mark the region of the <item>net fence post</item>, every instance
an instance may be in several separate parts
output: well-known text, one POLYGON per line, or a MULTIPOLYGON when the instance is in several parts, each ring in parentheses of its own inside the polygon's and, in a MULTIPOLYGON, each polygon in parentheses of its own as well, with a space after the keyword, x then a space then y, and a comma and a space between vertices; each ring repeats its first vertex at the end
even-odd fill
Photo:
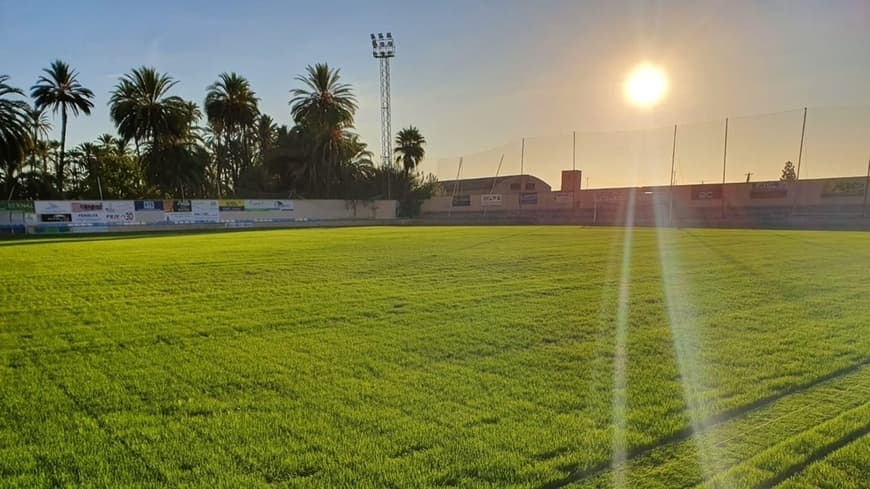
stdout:
POLYGON ((521 155, 520 163, 521 161, 520 176, 520 190, 518 196, 518 213, 521 217, 522 215, 523 200, 522 197, 525 187, 524 159, 525 151, 525 138, 523 137, 521 141, 521 155))
POLYGON ((795 214, 798 204, 798 193, 800 189, 800 184, 799 186, 801 166, 804 149, 805 135, 807 116, 807 107, 804 107, 803 112, 802 128, 799 148, 799 152, 796 171, 794 183, 792 181, 793 191, 793 195, 792 199, 793 203, 791 211, 791 214, 795 214))
POLYGON ((868 164, 867 173, 865 179, 865 184, 863 204, 863 216, 868 218, 868 192, 870 192, 870 158, 868 158, 868 164))
POLYGON ((724 219, 726 215, 726 195, 725 191, 726 175, 727 160, 728 138, 728 134, 729 118, 725 117, 724 140, 723 154, 722 177, 722 186, 721 209, 721 217, 724 219))
POLYGON ((452 217, 452 211, 453 205, 457 191, 460 181, 459 182, 463 161, 463 157, 460 157, 457 173, 456 179, 454 183, 453 193, 452 193, 450 205, 448 212, 448 218, 452 217))
MULTIPOLYGON (((572 175, 576 175, 576 131, 572 131, 572 175)), ((578 178, 577 184, 572 186, 572 206, 571 215, 573 219, 577 213, 576 205, 577 207, 576 199, 577 187, 580 187, 580 182, 578 178)))
POLYGON ((668 189, 668 226, 674 226, 674 164, 677 158, 677 125, 674 123, 674 141, 671 147, 671 174, 670 183, 668 189))

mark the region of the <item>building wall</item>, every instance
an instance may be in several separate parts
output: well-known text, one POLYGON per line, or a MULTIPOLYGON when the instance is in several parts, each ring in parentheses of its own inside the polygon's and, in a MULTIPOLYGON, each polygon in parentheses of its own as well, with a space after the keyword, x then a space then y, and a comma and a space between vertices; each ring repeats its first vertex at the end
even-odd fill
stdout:
POLYGON ((464 213, 488 213, 530 211, 552 211, 609 207, 628 204, 633 193, 635 205, 640 207, 670 204, 672 198, 675 207, 685 209, 714 209, 723 207, 734 208, 747 208, 794 207, 807 209, 820 208, 852 207, 863 205, 865 178, 861 177, 808 180, 797 182, 763 182, 693 185, 685 185, 670 187, 617 188, 582 190, 575 192, 535 192, 536 198, 532 199, 526 194, 515 192, 493 192, 501 195, 501 202, 496 205, 484 206, 481 195, 471 195, 467 206, 460 198, 455 206, 451 197, 435 197, 425 202, 422 207, 423 214, 464 213), (521 195, 526 195, 526 200, 520 204, 521 195))

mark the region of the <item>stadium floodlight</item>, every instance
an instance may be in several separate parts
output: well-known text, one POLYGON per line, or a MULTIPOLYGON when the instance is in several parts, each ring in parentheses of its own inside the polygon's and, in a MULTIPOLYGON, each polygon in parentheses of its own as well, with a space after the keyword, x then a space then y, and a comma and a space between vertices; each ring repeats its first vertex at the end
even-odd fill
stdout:
POLYGON ((373 34, 370 35, 372 43, 372 53, 374 58, 379 59, 383 59, 395 57, 395 44, 391 33, 387 33, 386 36, 382 33, 378 33, 377 35, 373 34))
POLYGON ((395 42, 391 32, 387 32, 385 37, 384 33, 370 34, 372 46, 372 54, 375 59, 379 60, 380 72, 381 127, 381 153, 383 165, 387 167, 391 165, 392 159, 391 111, 390 92, 390 59, 396 55, 395 42))

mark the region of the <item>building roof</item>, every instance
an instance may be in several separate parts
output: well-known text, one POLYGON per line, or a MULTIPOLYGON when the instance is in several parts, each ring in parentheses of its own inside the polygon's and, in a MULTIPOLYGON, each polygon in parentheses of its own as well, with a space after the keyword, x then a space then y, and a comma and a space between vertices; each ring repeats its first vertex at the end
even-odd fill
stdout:
POLYGON ((498 185, 506 180, 524 177, 530 181, 547 183, 533 175, 525 174, 527 175, 508 175, 496 177, 490 177, 474 178, 454 180, 443 180, 439 181, 439 186, 444 190, 452 190, 458 181, 458 187, 460 191, 467 191, 471 192, 478 191, 489 191, 493 186, 498 185))

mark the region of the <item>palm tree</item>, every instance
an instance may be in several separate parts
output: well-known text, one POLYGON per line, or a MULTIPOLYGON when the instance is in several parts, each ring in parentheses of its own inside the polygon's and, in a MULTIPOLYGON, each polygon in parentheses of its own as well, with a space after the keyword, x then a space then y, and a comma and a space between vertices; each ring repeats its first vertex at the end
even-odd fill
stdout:
POLYGON ((255 133, 259 164, 261 165, 265 164, 266 156, 274 147, 278 136, 278 128, 272 117, 266 114, 261 114, 257 119, 255 125, 255 133))
POLYGON ((168 93, 178 83, 168 75, 148 67, 140 67, 123 76, 113 91, 110 101, 110 114, 122 139, 134 141, 137 155, 142 163, 142 171, 147 182, 157 187, 166 195, 179 191, 183 193, 200 184, 208 156, 200 145, 197 123, 201 116, 198 106, 194 103, 168 93), (145 144, 144 155, 140 149, 141 142, 145 144))
POLYGON ((308 180, 309 190, 318 193, 320 184, 324 185, 323 194, 327 197, 331 196, 332 185, 343 155, 347 153, 343 147, 349 139, 345 130, 353 127, 355 112, 357 108, 356 100, 349 85, 340 82, 340 70, 330 68, 325 63, 307 67, 307 75, 295 78, 305 86, 291 91, 291 113, 297 126, 307 142, 309 159, 308 180))
POLYGON ((297 124, 309 126, 344 127, 352 127, 354 114, 357 108, 356 99, 349 84, 340 83, 340 69, 330 69, 326 63, 306 67, 307 76, 297 76, 296 80, 303 84, 304 88, 290 90, 292 97, 290 101, 292 117, 297 124))
POLYGON ((396 147, 393 149, 396 154, 396 163, 401 167, 406 175, 414 171, 425 156, 425 147, 426 141, 418 129, 412 125, 399 131, 395 140, 396 147))
POLYGON ((257 105, 258 100, 248 81, 243 77, 235 73, 221 73, 217 82, 209 86, 204 106, 207 118, 211 127, 217 138, 218 146, 217 151, 218 173, 218 193, 221 193, 220 178, 232 144, 242 153, 238 158, 229 158, 231 178, 234 187, 238 181, 239 175, 246 167, 250 166, 250 157, 248 150, 248 135, 259 113, 257 105))
POLYGON ((154 143, 163 138, 178 136, 186 131, 190 118, 190 109, 181 97, 169 95, 169 92, 178 82, 167 74, 159 73, 156 69, 142 66, 121 77, 110 98, 110 115, 121 137, 127 141, 133 140, 138 154, 140 142, 154 143))
POLYGON ((44 107, 41 108, 35 105, 29 109, 32 126, 32 136, 34 141, 48 138, 53 127, 49 120, 44 107))
MULTIPOLYGON (((35 105, 29 109, 29 114, 32 127, 31 126, 30 155, 30 162, 31 170, 34 170, 41 152, 40 143, 49 137, 52 127, 45 109, 35 105)), ((47 164, 47 158, 42 158, 42 172, 48 173, 47 164)))
POLYGON ((9 75, 0 75, 0 162, 18 161, 24 152, 27 143, 30 120, 28 108, 26 101, 11 98, 23 96, 24 92, 7 84, 9 80, 9 75))
POLYGON ((8 85, 9 76, 0 74, 0 167, 7 187, 11 187, 15 177, 15 173, 25 153, 29 140, 29 130, 30 124, 28 106, 25 101, 12 98, 14 96, 24 96, 23 91, 8 85))
POLYGON ((80 84, 77 79, 78 73, 62 60, 56 60, 49 68, 42 70, 45 74, 39 78, 37 82, 31 89, 31 94, 38 108, 51 108, 53 113, 61 112, 61 129, 60 152, 57 170, 57 190, 62 193, 63 189, 64 157, 68 116, 69 111, 74 116, 78 116, 79 112, 90 115, 90 111, 93 106, 93 92, 80 84))

